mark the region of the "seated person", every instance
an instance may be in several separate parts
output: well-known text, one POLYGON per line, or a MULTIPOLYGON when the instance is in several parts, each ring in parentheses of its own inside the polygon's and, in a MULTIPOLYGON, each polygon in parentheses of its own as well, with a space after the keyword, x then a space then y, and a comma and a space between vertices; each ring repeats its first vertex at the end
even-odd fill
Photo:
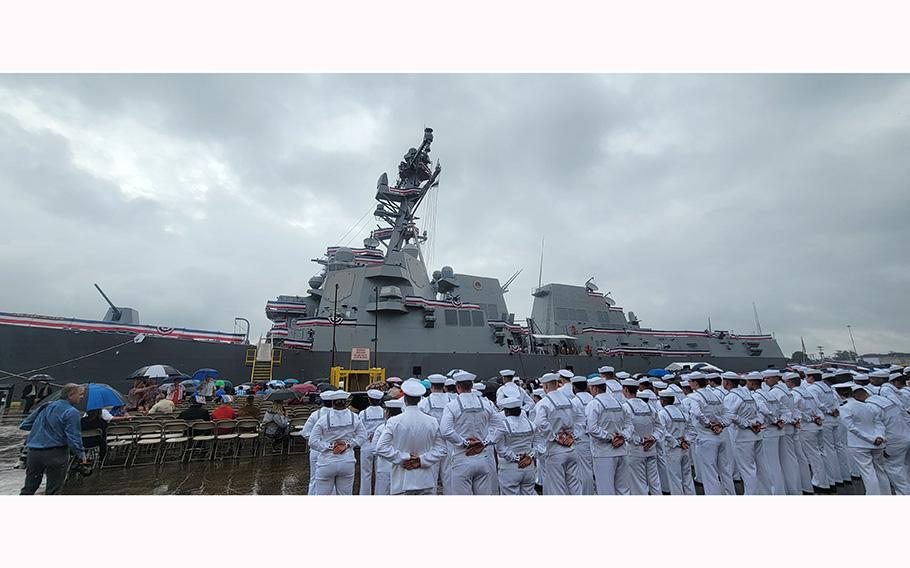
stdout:
POLYGON ((174 403, 163 394, 159 394, 155 403, 148 411, 148 415, 157 414, 169 414, 175 412, 176 406, 174 403))
POLYGON ((108 425, 108 421, 103 415, 104 409, 90 410, 81 420, 81 429, 83 432, 96 429, 101 430, 101 436, 95 436, 83 437, 83 444, 86 449, 94 447, 99 447, 99 458, 102 462, 106 454, 106 432, 108 425))
POLYGON ((271 409, 266 412, 262 420, 262 424, 265 436, 271 440, 274 445, 280 445, 289 434, 290 427, 287 412, 282 401, 274 401, 271 409))
POLYGON ((211 421, 211 416, 209 411, 204 408, 203 405, 205 401, 205 397, 201 396, 196 396, 189 407, 182 411, 178 416, 179 419, 184 420, 198 420, 211 421))
POLYGON ((248 395, 246 398, 246 403, 237 410, 237 418, 250 418, 258 420, 260 415, 260 411, 259 406, 255 404, 255 395, 248 395))
POLYGON ((237 416, 237 411, 230 406, 229 402, 223 397, 216 397, 216 401, 220 405, 211 412, 211 420, 234 420, 237 416))

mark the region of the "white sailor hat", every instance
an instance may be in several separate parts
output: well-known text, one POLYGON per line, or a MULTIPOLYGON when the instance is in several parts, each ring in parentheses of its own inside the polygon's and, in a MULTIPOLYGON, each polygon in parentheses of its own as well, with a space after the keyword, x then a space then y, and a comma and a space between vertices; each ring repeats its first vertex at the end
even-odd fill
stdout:
POLYGON ((401 399, 391 399, 384 402, 384 406, 387 408, 400 408, 398 409, 404 408, 404 401, 401 399))
POLYGON ((386 380, 387 383, 402 383, 403 381, 400 377, 394 376, 392 377, 388 377, 386 380))
POLYGON ((763 380, 763 376, 761 372, 755 371, 747 372, 743 378, 745 381, 750 381, 754 380, 759 381, 763 380))
POLYGON ((891 373, 888 378, 890 382, 891 381, 902 378, 904 376, 900 373, 891 373))
POLYGON ((854 392, 861 390, 866 390, 864 386, 856 384, 857 383, 851 383, 851 390, 854 392))
POLYGON ((673 390, 663 389, 658 392, 658 396, 667 398, 667 397, 671 398, 675 398, 676 394, 673 390))
POLYGON ((659 380, 655 380, 652 384, 653 387, 658 390, 666 389, 668 385, 666 382, 659 380))
POLYGON ((487 386, 483 383, 473 383, 472 386, 472 390, 477 390, 483 392, 487 386))
POLYGON ((555 373, 546 373, 541 376, 539 380, 540 384, 543 384, 551 382, 558 381, 559 375, 555 373))
POLYGON ((639 384, 644 383, 652 384, 652 378, 646 375, 641 375, 638 380, 639 384))
POLYGON ((812 375, 821 376, 824 374, 819 369, 809 368, 804 371, 806 375, 812 375))
POLYGON ((431 384, 445 384, 447 379, 444 375, 438 374, 430 374, 427 378, 431 384))
POLYGON ((835 369, 834 372, 835 376, 847 375, 851 375, 855 373, 854 372, 848 369, 842 368, 838 369, 835 369))
POLYGON ((631 378, 628 378, 621 380, 620 383, 623 386, 636 386, 636 388, 639 384, 639 381, 636 380, 631 378))
POLYGON ((413 397, 422 397, 426 392, 426 388, 419 380, 413 379, 409 379, 404 381, 401 388, 405 395, 413 397))
POLYGON ((452 377, 456 374, 455 373, 462 371, 462 369, 453 369, 446 373, 447 378, 448 377, 452 377))
POLYGON ((856 382, 862 381, 867 383, 870 379, 870 375, 880 379, 883 375, 887 379, 887 370, 884 375, 880 374, 877 375, 873 372, 871 375, 859 374, 853 377, 853 381, 856 382))
POLYGON ((859 386, 861 387, 863 385, 858 385, 855 383, 851 381, 846 381, 848 382, 837 383, 833 385, 834 390, 835 389, 851 389, 855 386, 859 386))
POLYGON ((821 373, 821 378, 824 380, 833 379, 834 375, 833 373, 821 373))
POLYGON ((705 378, 709 380, 715 379, 719 379, 721 378, 721 374, 716 372, 710 372, 706 374, 705 373, 705 378))
POLYGON ((683 378, 679 383, 680 386, 683 387, 689 387, 690 385, 689 381, 687 378, 683 378))
POLYGON ((542 388, 537 388, 532 391, 532 394, 539 397, 543 397, 546 393, 545 392, 542 388))
POLYGON ((376 389, 369 389, 367 392, 367 396, 371 399, 377 400, 381 400, 385 394, 381 391, 376 389))
POLYGON ((654 393, 652 391, 648 390, 639 390, 636 395, 637 397, 642 399, 649 400, 655 397, 654 393))
POLYGON ((598 368, 598 373, 604 374, 607 373, 614 373, 614 368, 611 366, 602 366, 598 368))
POLYGON ((457 370, 452 377, 456 382, 465 382, 469 381, 473 383, 477 376, 474 374, 467 371, 461 370, 457 370))
POLYGON ((454 386, 456 383, 456 381, 452 378, 447 378, 445 381, 445 386, 454 386))
POLYGON ((726 371, 721 374, 721 378, 723 379, 732 380, 738 380, 741 378, 739 374, 731 371, 726 371))
POLYGON ((903 368, 899 365, 894 364, 890 365, 888 369, 886 369, 890 372, 899 371, 903 368))
POLYGON ((669 383, 669 382, 674 380, 677 378, 675 374, 672 373, 665 375, 662 377, 664 381, 669 383))
POLYGON ((497 405, 502 409, 515 408, 519 408, 522 402, 519 397, 506 397, 497 405))
POLYGON ((700 372, 696 371, 695 371, 691 373, 690 373, 685 377, 690 381, 698 379, 704 379, 706 378, 704 374, 700 372))
POLYGON ((321 400, 326 401, 332 400, 331 396, 334 391, 328 390, 330 391, 324 391, 319 394, 321 400))
POLYGON ((890 374, 888 370, 884 369, 879 369, 881 370, 876 370, 870 373, 868 377, 883 378, 888 378, 890 374))
POLYGON ((788 381, 786 380, 791 380, 799 378, 801 376, 797 373, 793 372, 788 372, 783 375, 783 380, 788 381))
POLYGON ((630 377, 629 373, 628 373, 624 371, 620 371, 614 374, 617 379, 625 379, 630 377))
POLYGON ((588 382, 588 378, 586 376, 582 375, 576 375, 572 377, 571 378, 571 383, 575 384, 576 383, 586 383, 588 382))
POLYGON ((594 378, 588 379, 588 386, 605 386, 606 384, 606 379, 602 377, 596 377, 594 378))
POLYGON ((515 375, 515 371, 509 369, 499 370, 499 374, 504 377, 511 377, 515 375))
POLYGON ((779 371, 774 369, 767 369, 763 371, 762 370, 761 374, 763 378, 767 378, 776 376, 780 376, 783 374, 779 371))
POLYGON ((346 400, 351 394, 343 390, 336 390, 334 391, 329 391, 329 396, 328 400, 336 401, 337 400, 346 400))
POLYGON ((558 372, 558 375, 563 378, 570 379, 574 376, 574 375, 575 374, 568 370, 564 369, 560 369, 558 372))
POLYGON ((670 390, 670 391, 675 393, 680 394, 683 392, 681 386, 678 384, 669 384, 666 390, 670 390))

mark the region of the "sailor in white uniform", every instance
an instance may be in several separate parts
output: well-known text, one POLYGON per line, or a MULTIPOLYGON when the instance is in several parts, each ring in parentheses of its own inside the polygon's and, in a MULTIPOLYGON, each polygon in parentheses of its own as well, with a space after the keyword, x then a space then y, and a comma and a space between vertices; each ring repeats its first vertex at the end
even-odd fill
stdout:
POLYGON ((786 495, 787 491, 781 459, 780 443, 784 435, 784 428, 789 417, 787 410, 781 399, 779 391, 772 392, 767 380, 774 377, 779 378, 779 372, 775 370, 768 370, 758 374, 747 374, 747 379, 751 378, 760 382, 759 387, 753 390, 753 396, 760 400, 767 410, 765 414, 765 429, 762 434, 763 454, 763 459, 767 469, 770 483, 769 492, 774 495, 786 495))
POLYGON ((612 366, 603 366, 598 369, 598 372, 605 381, 605 386, 607 394, 611 394, 618 403, 623 404, 624 402, 624 398, 621 385, 612 366))
POLYGON ((442 436, 452 445, 450 482, 451 494, 458 495, 493 495, 489 453, 492 449, 487 447, 492 444, 492 433, 503 420, 503 416, 499 413, 490 400, 473 392, 472 387, 476 375, 465 371, 460 371, 454 375, 458 392, 456 399, 448 404, 443 413, 440 429, 442 436))
POLYGON ((794 433, 793 437, 794 451, 797 458, 798 474, 798 485, 802 494, 813 494, 810 460, 805 452, 803 440, 803 430, 811 420, 804 410, 806 403, 802 400, 806 395, 796 390, 801 384, 801 376, 795 372, 785 372, 782 377, 782 381, 787 387, 791 403, 790 409, 794 422, 794 433))
POLYGON ((877 495, 890 494, 890 487, 884 468, 885 426, 882 412, 876 405, 864 403, 869 394, 864 387, 854 384, 851 387, 853 394, 841 408, 840 419, 848 433, 848 447, 855 461, 864 485, 866 495, 877 495))
MULTIPOLYGON (((310 414, 299 433, 300 436, 309 441, 310 436, 315 425, 332 407, 331 391, 325 391, 319 394, 323 406, 310 414)), ((316 463, 319 453, 308 442, 309 454, 309 470, 308 495, 313 495, 315 490, 315 483, 316 463)))
MULTIPOLYGON (((762 438, 761 433, 764 422, 757 403, 750 389, 736 384, 738 380, 724 378, 723 384, 728 393, 723 402, 726 415, 734 429, 734 451, 737 461, 737 467, 742 478, 745 495, 767 494, 763 481, 763 473, 762 438)), ((760 376, 751 378, 756 387, 761 380, 760 376)))
POLYGON ((905 374, 897 373, 891 373, 888 378, 889 382, 886 382, 880 385, 879 394, 891 400, 901 408, 907 416, 906 420, 910 421, 910 416, 908 402, 907 398, 901 393, 906 390, 905 374))
MULTIPOLYGON (((720 453, 723 457, 721 464, 724 467, 723 478, 731 480, 731 485, 733 480, 742 480, 736 467, 736 461, 734 453, 733 429, 729 428, 725 428, 724 432, 720 435, 721 441, 720 453)), ((722 383, 724 378, 731 377, 735 380, 739 380, 739 375, 734 372, 726 371, 721 374, 718 380, 714 381, 708 380, 713 388, 712 390, 722 402, 726 396, 727 392, 722 383)), ((729 485, 725 489, 730 490, 729 485)), ((735 496, 735 492, 730 494, 735 496)))
POLYGON ((575 422, 575 438, 576 442, 575 446, 578 463, 578 474, 582 487, 582 495, 594 495, 594 480, 593 461, 591 447, 591 442, 586 429, 586 407, 594 398, 588 391, 588 380, 586 376, 576 375, 571 378, 571 385, 574 396, 572 401, 576 411, 575 422))
POLYGON ((763 371, 764 382, 770 389, 769 396, 777 398, 781 408, 781 416, 784 423, 783 432, 779 442, 779 458, 783 474, 786 495, 801 495, 802 489, 799 460, 796 448, 797 444, 797 436, 796 432, 799 419, 792 393, 783 380, 783 373, 776 371, 763 371))
MULTIPOLYGON (((907 454, 910 449, 910 426, 904 417, 905 413, 897 403, 879 394, 872 394, 866 398, 865 403, 873 405, 880 409, 885 427, 885 438, 887 442, 884 446, 884 457, 883 468, 894 494, 899 495, 910 495, 910 482, 906 466, 907 454)), ((875 378, 873 377, 873 387, 875 378)), ((870 387, 866 387, 868 391, 870 387)))
POLYGON ((633 435, 630 440, 629 459, 629 473, 630 487, 632 495, 661 495, 660 481, 657 468, 655 443, 660 435, 660 426, 657 415, 649 404, 649 400, 653 394, 650 390, 638 391, 638 382, 634 379, 626 379, 621 382, 626 401, 632 416, 633 435))
POLYGON ((793 380, 788 383, 799 398, 795 399, 802 416, 799 437, 811 471, 811 484, 813 488, 812 492, 828 493, 832 490, 833 483, 828 476, 824 458, 825 454, 822 427, 825 418, 817 397, 808 387, 816 370, 806 368, 800 370, 806 380, 797 381, 793 380))
POLYGON ((821 435, 823 446, 823 458, 828 482, 831 486, 842 485, 844 481, 836 448, 841 445, 837 440, 838 420, 840 403, 832 388, 823 379, 833 379, 833 373, 822 373, 814 369, 807 373, 807 390, 816 398, 823 416, 823 421, 821 427, 821 435))
POLYGON ((375 447, 375 442, 379 438, 374 436, 376 429, 385 422, 385 412, 381 405, 385 393, 375 389, 369 389, 367 393, 369 406, 359 413, 357 417, 364 427, 366 434, 366 440, 360 447, 360 495, 372 495, 373 475, 376 457, 374 453, 375 447))
POLYGON ((366 440, 366 433, 363 425, 352 411, 346 407, 350 394, 342 390, 330 391, 329 397, 333 404, 332 409, 327 412, 317 422, 310 436, 310 446, 319 452, 316 463, 316 474, 315 495, 351 495, 353 486, 355 462, 354 448, 362 445, 366 440))
POLYGON ((409 379, 401 385, 405 406, 401 415, 393 417, 388 420, 377 444, 377 453, 392 463, 391 482, 391 494, 396 495, 432 495, 436 493, 438 473, 436 465, 445 454, 445 445, 439 430, 439 424, 436 419, 418 410, 418 403, 427 390, 421 382, 415 379, 409 379))
POLYGON ((574 393, 571 384, 571 380, 575 375, 573 372, 565 369, 560 369, 557 373, 559 377, 558 382, 560 391, 564 393, 570 399, 574 397, 574 393))
POLYGON ((514 382, 515 378, 515 371, 507 369, 498 371, 504 384, 498 388, 496 394, 496 403, 498 407, 505 398, 519 398, 521 401, 521 408, 525 415, 533 408, 534 403, 527 391, 519 386, 514 382))
POLYGON ((450 401, 454 400, 457 395, 456 383, 454 379, 450 377, 447 377, 445 383, 444 382, 445 392, 449 395, 450 401))
MULTIPOLYGON (((429 395, 421 399, 418 408, 423 412, 431 416, 441 423, 442 416, 445 406, 455 398, 445 392, 445 385, 448 380, 444 375, 438 374, 432 374, 427 377, 430 383, 430 391, 429 395)), ((446 454, 439 462, 436 466, 439 478, 442 483, 444 495, 448 493, 449 470, 448 465, 448 456, 452 449, 446 444, 447 450, 446 454)))
MULTIPOLYGON (((657 453, 657 467, 661 486, 663 494, 668 495, 670 494, 669 490, 670 484, 668 476, 666 454, 663 437, 659 437, 656 442, 655 446, 657 453)), ((650 387, 646 390, 649 390, 655 395, 648 400, 650 405, 656 414, 659 414, 662 406, 659 400, 658 392, 667 388, 667 384, 660 380, 655 379, 650 382, 650 387)), ((641 390, 642 386, 642 382, 640 381, 639 389, 641 390)))
POLYGON ((575 408, 569 398, 558 386, 559 374, 547 373, 540 378, 540 382, 545 392, 543 397, 535 409, 535 427, 546 441, 545 466, 543 481, 543 491, 545 495, 581 495, 581 484, 578 478, 578 466, 575 448, 575 408))
POLYGON ((504 420, 495 428, 492 439, 498 458, 498 471, 500 495, 536 495, 535 487, 536 475, 535 459, 545 451, 543 439, 532 423, 522 412, 523 399, 506 397, 498 404, 504 413, 504 420))
MULTIPOLYGON (((375 455, 376 468, 375 485, 375 495, 390 495, 391 487, 391 480, 392 462, 377 453, 375 455)), ((404 401, 400 399, 384 401, 386 422, 390 418, 400 415, 404 406, 404 401)), ((378 427, 374 433, 375 443, 378 443, 385 429, 385 422, 378 427)))
POLYGON ((606 388, 606 381, 602 376, 588 381, 588 386, 594 399, 586 406, 586 430, 590 438, 593 461, 594 476, 598 495, 630 495, 628 464, 628 450, 633 431, 630 407, 616 401, 606 388))
POLYGON ((697 476, 703 487, 706 495, 735 494, 732 478, 728 477, 726 473, 729 469, 726 464, 723 452, 724 432, 729 423, 725 417, 724 404, 714 393, 707 389, 707 381, 703 374, 697 372, 688 374, 680 384, 684 388, 687 383, 692 390, 683 403, 688 412, 695 435, 696 448, 693 454, 697 476))
MULTIPOLYGON (((842 481, 842 484, 851 481, 851 473, 854 467, 852 464, 847 446, 847 435, 842 423, 840 420, 834 420, 835 430, 834 440, 835 450, 839 467, 839 476, 842 481)), ((854 380, 851 371, 844 369, 835 370, 834 376, 824 381, 834 392, 833 385, 840 382, 847 382, 854 380)), ((840 406, 845 400, 841 399, 835 392, 831 398, 840 406)), ((859 375, 862 377, 869 379, 864 375, 859 375)))
POLYGON ((682 408, 675 404, 676 399, 674 391, 665 389, 658 392, 659 399, 662 407, 658 415, 665 453, 667 466, 668 492, 673 495, 695 495, 695 491, 691 465, 688 452, 690 435, 690 427, 686 416, 682 408))

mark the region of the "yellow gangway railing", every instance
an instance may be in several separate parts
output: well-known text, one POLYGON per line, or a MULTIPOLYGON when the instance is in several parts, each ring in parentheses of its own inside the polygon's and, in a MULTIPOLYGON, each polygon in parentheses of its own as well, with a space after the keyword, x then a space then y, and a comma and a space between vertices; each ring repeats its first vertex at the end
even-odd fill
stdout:
POLYGON ((384 368, 376 368, 352 370, 337 366, 331 368, 330 377, 331 384, 336 388, 344 388, 347 392, 364 391, 368 385, 377 382, 385 382, 386 372, 384 368))

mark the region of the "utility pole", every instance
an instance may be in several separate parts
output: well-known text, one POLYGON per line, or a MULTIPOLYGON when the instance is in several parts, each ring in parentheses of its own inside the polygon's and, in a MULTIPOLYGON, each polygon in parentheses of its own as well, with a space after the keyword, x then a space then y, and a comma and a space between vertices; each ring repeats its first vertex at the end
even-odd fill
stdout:
POLYGON ((858 362, 858 353, 852 333, 851 325, 847 324, 846 326, 848 330, 853 348, 854 358, 854 362, 858 362))

